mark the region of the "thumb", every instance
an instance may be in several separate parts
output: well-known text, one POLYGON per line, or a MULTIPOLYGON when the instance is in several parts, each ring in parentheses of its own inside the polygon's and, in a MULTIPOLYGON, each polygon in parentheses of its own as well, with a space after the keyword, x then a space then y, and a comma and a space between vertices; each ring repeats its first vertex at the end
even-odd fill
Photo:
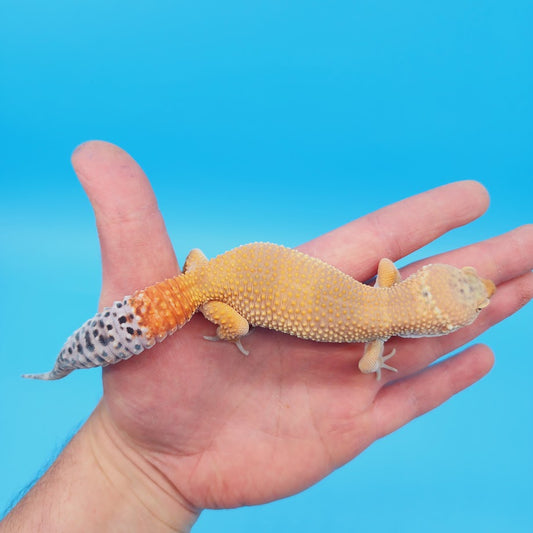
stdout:
POLYGON ((100 244, 102 261, 103 282, 100 306, 106 306, 138 289, 177 274, 179 269, 155 196, 148 179, 138 164, 124 151, 115 145, 100 141, 90 141, 79 146, 72 155, 72 163, 76 173, 94 209, 100 244))

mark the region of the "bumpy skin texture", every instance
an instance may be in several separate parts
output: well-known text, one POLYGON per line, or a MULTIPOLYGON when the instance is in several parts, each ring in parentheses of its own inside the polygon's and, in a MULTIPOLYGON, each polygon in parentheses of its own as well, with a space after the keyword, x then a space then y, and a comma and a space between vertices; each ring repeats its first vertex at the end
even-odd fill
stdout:
POLYGON ((248 331, 249 326, 260 326, 319 342, 368 343, 359 367, 365 373, 376 372, 379 379, 381 367, 395 370, 384 363, 391 355, 383 357, 383 343, 391 336, 413 337, 445 335, 473 322, 482 308, 486 306, 495 289, 491 281, 481 279, 471 267, 460 269, 447 265, 427 265, 404 281, 390 261, 382 259, 375 288, 364 285, 330 265, 295 250, 268 243, 255 243, 239 247, 209 261, 199 250, 193 250, 186 261, 183 274, 139 291, 99 313, 78 330, 67 340, 51 372, 43 374, 29 374, 24 376, 39 379, 59 379, 75 369, 93 366, 105 366, 128 358, 152 346, 187 323, 198 309, 218 326, 216 339, 232 341, 246 354, 240 340, 248 331))

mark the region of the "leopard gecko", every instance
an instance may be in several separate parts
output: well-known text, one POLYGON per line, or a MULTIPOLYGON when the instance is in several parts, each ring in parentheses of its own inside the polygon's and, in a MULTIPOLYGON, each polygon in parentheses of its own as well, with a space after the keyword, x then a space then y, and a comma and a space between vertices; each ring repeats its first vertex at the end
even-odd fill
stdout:
POLYGON ((294 249, 268 243, 253 243, 238 247, 210 260, 198 249, 191 251, 185 262, 183 273, 141 290, 103 309, 70 336, 59 354, 52 370, 41 374, 24 374, 28 378, 51 380, 62 378, 75 369, 110 365, 129 358, 160 342, 186 324, 198 310, 217 326, 216 335, 206 339, 232 341, 243 354, 248 354, 241 341, 251 326, 257 326, 320 342, 343 343, 367 343, 358 368, 364 373, 375 373, 380 380, 382 369, 397 370, 385 363, 395 352, 384 356, 384 344, 391 336, 414 337, 445 335, 473 322, 495 291, 494 282, 479 277, 473 267, 458 268, 442 264, 426 265, 403 281, 391 260, 383 259, 379 263, 376 284, 372 286, 361 283, 331 265, 294 249))

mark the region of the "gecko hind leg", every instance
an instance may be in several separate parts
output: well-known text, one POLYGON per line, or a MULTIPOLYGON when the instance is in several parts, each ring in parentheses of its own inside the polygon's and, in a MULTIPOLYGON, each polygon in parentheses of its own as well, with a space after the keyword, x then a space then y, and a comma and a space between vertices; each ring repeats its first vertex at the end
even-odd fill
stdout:
POLYGON ((202 305, 200 309, 205 318, 218 325, 217 331, 215 336, 204 336, 204 339, 212 341, 223 340, 233 342, 244 356, 250 353, 243 347, 240 339, 249 333, 249 322, 230 306, 222 302, 216 301, 211 301, 202 305))
MULTIPOLYGON (((202 305, 198 310, 209 320, 218 325, 216 336, 204 336, 204 339, 211 341, 227 340, 234 343, 242 354, 247 355, 250 353, 242 345, 240 338, 249 333, 249 326, 247 321, 232 308, 226 304, 216 301, 211 301, 202 305)), ((183 273, 189 272, 208 262, 208 260, 204 253, 199 249, 192 249, 188 255, 183 267, 183 273)))
POLYGON ((192 249, 189 253, 185 261, 183 268, 183 273, 194 270, 199 266, 208 262, 208 260, 204 253, 199 249, 192 249))
MULTIPOLYGON (((358 365, 361 372, 366 374, 376 372, 377 381, 381 379, 381 369, 385 369, 397 372, 397 369, 384 363, 395 355, 396 349, 392 350, 387 356, 383 356, 385 340, 379 339, 365 344, 363 355, 358 365)), ((391 287, 401 281, 401 274, 390 259, 382 258, 379 263, 376 281, 374 286, 378 288, 386 288, 391 287)))

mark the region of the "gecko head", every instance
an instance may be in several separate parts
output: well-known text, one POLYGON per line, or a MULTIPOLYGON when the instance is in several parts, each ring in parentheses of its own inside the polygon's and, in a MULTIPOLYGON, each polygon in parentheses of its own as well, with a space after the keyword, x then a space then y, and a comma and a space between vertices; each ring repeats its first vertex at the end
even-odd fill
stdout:
POLYGON ((495 292, 496 288, 495 284, 490 280, 481 278, 473 267, 463 267, 461 271, 465 279, 466 284, 471 290, 472 298, 477 301, 477 308, 478 312, 489 304, 489 300, 495 292))
POLYGON ((438 316, 440 323, 440 334, 448 333, 467 325, 474 321, 482 309, 488 306, 491 297, 495 291, 495 284, 490 280, 481 278, 473 267, 465 267, 460 269, 447 265, 431 265, 426 280, 426 284, 433 309, 434 316, 438 316))

